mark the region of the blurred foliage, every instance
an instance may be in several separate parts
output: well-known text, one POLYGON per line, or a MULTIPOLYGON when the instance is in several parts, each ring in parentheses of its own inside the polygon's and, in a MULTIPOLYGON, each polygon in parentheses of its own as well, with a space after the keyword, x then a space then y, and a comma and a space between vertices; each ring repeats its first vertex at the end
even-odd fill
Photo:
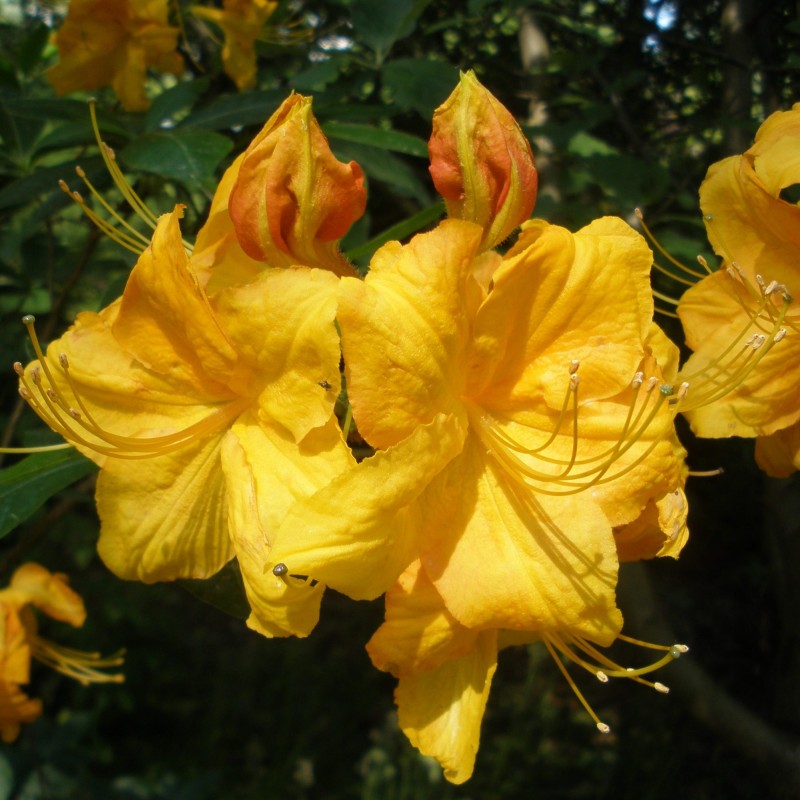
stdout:
MULTIPOLYGON (((87 798, 206 800, 213 798, 361 798, 367 800, 442 798, 673 798, 750 798, 762 792, 766 774, 692 717, 691 702, 629 686, 590 687, 587 694, 616 732, 601 739, 555 668, 540 650, 504 652, 485 720, 475 777, 461 788, 447 785, 436 765, 412 751, 393 719, 391 679, 372 668, 362 646, 380 621, 382 606, 326 595, 321 625, 308 640, 267 641, 246 629, 235 569, 201 585, 149 586, 121 583, 107 573, 94 552, 98 528, 91 500, 91 466, 72 454, 25 458, 0 479, 0 583, 23 560, 35 559, 72 577, 91 614, 71 644, 107 651, 127 646, 126 684, 83 688, 49 672, 34 675, 46 714, 0 755, 0 799, 87 798)), ((800 23, 795 2, 600 0, 294 0, 282 3, 258 42, 258 87, 242 94, 220 70, 219 51, 209 27, 184 14, 186 76, 151 75, 147 87, 152 103, 147 113, 123 113, 109 89, 96 94, 99 128, 139 195, 156 215, 183 202, 190 236, 202 223, 218 177, 291 90, 314 95, 314 110, 340 159, 357 159, 368 177, 369 213, 349 234, 344 246, 363 268, 376 243, 432 225, 442 211, 428 175, 426 145, 432 112, 453 89, 459 70, 470 68, 515 113, 533 142, 541 178, 538 215, 573 227, 607 213, 631 219, 637 205, 670 251, 685 261, 709 252, 697 206, 697 190, 707 166, 747 142, 765 115, 800 98, 800 23), (746 24, 735 36, 723 20, 737 9, 746 24), (731 85, 747 88, 730 100, 731 85)), ((43 73, 57 58, 49 37, 67 9, 60 0, 0 0, 0 345, 8 363, 33 357, 18 321, 22 313, 37 313, 43 340, 63 330, 80 309, 97 309, 119 294, 135 257, 100 235, 56 183, 60 178, 90 197, 74 172, 77 164, 114 210, 141 228, 107 174, 93 138, 85 96, 55 97, 43 73)), ((654 564, 651 572, 665 615, 721 688, 789 736, 798 736, 799 691, 789 672, 800 666, 800 601, 787 560, 798 518, 790 502, 762 505, 789 492, 756 472, 750 442, 689 442, 690 464, 698 469, 726 466, 726 476, 690 484, 693 539, 680 563, 654 564)), ((5 443, 39 445, 55 439, 19 402, 13 373, 0 385, 5 443)), ((656 277, 665 292, 677 288, 656 277)))

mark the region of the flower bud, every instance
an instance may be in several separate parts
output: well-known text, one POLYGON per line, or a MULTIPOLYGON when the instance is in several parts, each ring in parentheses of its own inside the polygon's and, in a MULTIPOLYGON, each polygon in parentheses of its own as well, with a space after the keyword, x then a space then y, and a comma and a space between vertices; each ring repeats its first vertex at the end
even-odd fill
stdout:
POLYGON ((275 267, 304 266, 325 268, 337 274, 353 274, 352 268, 339 251, 338 242, 365 210, 366 198, 363 173, 355 161, 346 164, 336 159, 311 110, 311 99, 293 94, 276 111, 247 149, 229 200, 229 211, 239 243, 247 255, 275 267))
POLYGON ((537 175, 529 142, 510 113, 477 79, 471 70, 461 75, 460 83, 448 99, 436 110, 433 120, 433 131, 429 144, 431 162, 430 171, 437 190, 444 198, 449 216, 480 224, 484 230, 481 249, 489 249, 503 240, 533 212, 537 189, 537 175))

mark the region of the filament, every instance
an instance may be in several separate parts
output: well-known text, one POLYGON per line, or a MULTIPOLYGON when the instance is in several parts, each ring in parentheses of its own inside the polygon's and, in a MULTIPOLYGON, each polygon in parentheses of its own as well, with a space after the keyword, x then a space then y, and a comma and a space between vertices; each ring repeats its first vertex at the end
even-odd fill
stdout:
POLYGON ((61 646, 37 636, 33 636, 31 640, 31 651, 34 658, 49 667, 85 685, 93 683, 120 683, 124 681, 124 676, 118 673, 109 673, 102 671, 108 668, 120 666, 124 663, 123 650, 111 656, 103 657, 100 653, 85 652, 61 646))

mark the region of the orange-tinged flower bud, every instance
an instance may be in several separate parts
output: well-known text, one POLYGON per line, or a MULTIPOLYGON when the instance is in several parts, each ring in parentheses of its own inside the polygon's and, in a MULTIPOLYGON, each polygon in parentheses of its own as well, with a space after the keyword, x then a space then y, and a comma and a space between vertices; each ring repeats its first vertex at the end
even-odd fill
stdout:
POLYGON ((325 268, 337 274, 354 274, 352 268, 339 251, 338 242, 364 211, 366 202, 363 173, 355 161, 348 164, 336 160, 311 110, 311 99, 293 94, 276 111, 250 145, 241 164, 239 175, 229 200, 229 211, 241 247, 250 257, 276 267, 299 265, 325 268))
POLYGON ((449 216, 480 224, 484 230, 482 249, 489 249, 504 239, 532 213, 536 201, 537 179, 530 144, 511 114, 478 80, 471 70, 461 75, 460 83, 444 104, 436 110, 433 120, 433 131, 429 144, 431 162, 430 171, 437 190, 444 198, 449 216))

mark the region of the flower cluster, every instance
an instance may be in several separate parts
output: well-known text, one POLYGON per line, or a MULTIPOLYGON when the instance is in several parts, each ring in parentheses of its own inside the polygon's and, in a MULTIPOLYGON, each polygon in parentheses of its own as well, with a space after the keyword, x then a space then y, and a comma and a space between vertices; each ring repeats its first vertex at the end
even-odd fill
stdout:
MULTIPOLYGON (((159 218, 120 298, 98 313, 83 313, 61 338, 42 349, 31 318, 25 318, 38 358, 26 367, 16 364, 21 394, 48 425, 101 467, 96 496, 101 525, 99 554, 115 575, 147 582, 211 576, 235 556, 251 608, 248 625, 266 636, 307 636, 315 626, 326 586, 357 600, 385 596, 386 617, 366 647, 375 666, 396 676, 400 725, 416 748, 440 761, 449 780, 460 784, 472 774, 481 723, 500 648, 542 641, 602 733, 609 730, 583 698, 562 659, 603 680, 620 676, 666 692, 642 676, 684 653, 685 646, 640 643, 624 635, 615 595, 619 562, 678 555, 686 540, 685 455, 673 428, 676 415, 687 410, 700 435, 719 435, 705 420, 741 418, 740 404, 758 405, 747 435, 791 432, 798 417, 766 355, 783 339, 797 347, 788 283, 797 267, 796 244, 785 240, 757 262, 758 221, 733 218, 712 173, 703 188, 711 237, 730 267, 697 284, 679 308, 696 353, 680 371, 677 350, 653 320, 652 255, 644 239, 621 218, 600 218, 575 233, 531 216, 538 181, 529 143, 509 112, 469 72, 434 117, 430 170, 450 217, 407 243, 390 242, 374 253, 366 279, 359 276, 340 251, 339 242, 366 206, 363 173, 334 157, 311 111, 311 100, 293 94, 223 176, 205 225, 192 246, 181 237, 181 207, 159 218), (660 659, 641 667, 622 667, 600 649, 618 640, 660 652, 660 659), (350 446, 353 422, 370 453, 358 459, 350 446), (756 232, 744 241, 724 238, 748 225, 756 232), (520 235, 505 250, 496 249, 521 225, 520 235), (749 335, 765 337, 760 351, 749 335)), ((744 205, 762 221, 773 215, 789 171, 774 175, 770 155, 800 114, 797 108, 786 118, 770 118, 752 152, 716 173, 744 193, 763 192, 759 206, 748 193, 744 205)))
MULTIPOLYGON (((71 0, 67 17, 53 37, 59 53, 59 62, 48 71, 47 77, 59 95, 78 90, 91 90, 110 85, 127 111, 143 111, 150 105, 144 92, 148 68, 176 75, 183 73, 185 59, 176 51, 181 29, 169 23, 168 0, 71 0)), ((278 4, 272 0, 224 0, 223 8, 211 8, 197 4, 190 12, 198 20, 207 21, 223 32, 222 68, 240 90, 252 87, 256 80, 256 58, 255 43, 278 4)))
POLYGON ((7 743, 14 741, 19 733, 21 723, 29 723, 38 718, 42 711, 41 701, 27 696, 21 687, 29 684, 31 659, 35 659, 82 683, 119 682, 123 676, 101 672, 103 668, 121 665, 122 659, 118 656, 104 658, 95 653, 85 653, 57 645, 39 636, 36 617, 30 607, 32 606, 51 618, 80 628, 87 616, 82 599, 68 587, 66 576, 51 573, 37 563, 26 563, 15 571, 8 587, 0 591, 0 739, 7 743))

